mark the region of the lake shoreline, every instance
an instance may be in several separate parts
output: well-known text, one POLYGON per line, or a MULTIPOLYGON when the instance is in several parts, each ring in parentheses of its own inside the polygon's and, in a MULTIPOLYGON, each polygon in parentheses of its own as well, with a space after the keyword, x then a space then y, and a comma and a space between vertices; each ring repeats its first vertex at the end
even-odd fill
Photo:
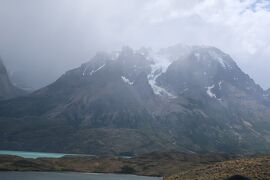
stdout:
POLYGON ((86 154, 82 154, 64 153, 59 153, 47 152, 43 152, 25 151, 7 150, 0 150, 0 155, 12 155, 21 157, 26 158, 34 158, 32 159, 41 158, 60 158, 66 156, 97 156, 95 155, 86 154))
POLYGON ((35 180, 39 180, 39 178, 43 180, 46 178, 49 180, 74 180, 72 179, 81 180, 85 180, 86 178, 89 180, 162 180, 162 178, 160 177, 154 177, 140 176, 134 175, 118 174, 114 174, 94 173, 89 173, 69 172, 33 172, 27 171, 29 172, 13 171, 0 171, 0 178, 7 180, 13 180, 17 178, 21 180, 27 180, 30 178, 35 178, 35 180))
POLYGON ((68 155, 58 158, 47 157, 27 158, 11 155, 0 155, 0 171, 21 171, 28 172, 26 171, 45 172, 72 172, 95 173, 131 174, 140 176, 163 177, 176 173, 180 169, 187 170, 191 168, 206 164, 214 163, 237 158, 235 155, 219 154, 207 154, 203 155, 174 152, 154 152, 150 153, 128 158, 115 156, 80 156, 78 155, 74 156, 68 155))
POLYGON ((170 175, 178 174, 181 169, 181 174, 185 174, 190 175, 187 177, 192 177, 197 174, 202 174, 206 173, 208 175, 215 171, 216 167, 220 167, 219 172, 225 172, 219 176, 222 177, 226 177, 230 175, 235 175, 235 173, 240 172, 248 176, 252 177, 252 175, 263 174, 263 175, 267 173, 266 169, 270 169, 270 159, 270 155, 264 155, 242 156, 226 154, 218 154, 214 153, 210 154, 191 154, 175 152, 152 152, 154 153, 145 154, 129 158, 125 158, 114 156, 69 156, 69 155, 59 158, 25 158, 17 156, 7 155, 0 155, 0 172, 40 172, 63 173, 78 173, 128 175, 144 176, 149 177, 163 177, 167 180, 167 176, 171 180, 177 179, 177 177, 182 177, 178 175, 172 176, 170 175), (251 168, 248 172, 242 169, 242 167, 246 167, 246 169, 251 168), (209 173, 208 169, 214 169, 209 173), (264 166, 260 166, 260 164, 264 164, 264 166), (242 166, 235 166, 239 164, 242 166), (232 166, 233 168, 228 171, 232 166), (252 171, 254 168, 256 171, 252 171))

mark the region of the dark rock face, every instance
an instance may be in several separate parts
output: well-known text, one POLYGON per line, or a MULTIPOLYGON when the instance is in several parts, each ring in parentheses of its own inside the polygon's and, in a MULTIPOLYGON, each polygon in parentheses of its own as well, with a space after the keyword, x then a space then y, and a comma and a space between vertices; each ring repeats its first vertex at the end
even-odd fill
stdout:
POLYGON ((54 83, 29 95, 0 103, 0 134, 0 149, 12 149, 45 151, 102 154, 145 153, 145 152, 175 150, 187 152, 206 152, 210 151, 235 153, 268 152, 270 145, 270 101, 265 91, 240 69, 230 56, 213 47, 184 47, 177 46, 168 48, 156 53, 143 49, 136 51, 126 47, 122 51, 111 54, 99 53, 90 61, 78 68, 67 72, 54 83))
POLYGON ((8 76, 7 70, 6 69, 0 57, 0 100, 5 99, 11 98, 17 96, 24 94, 24 92, 18 88, 12 85, 8 76))

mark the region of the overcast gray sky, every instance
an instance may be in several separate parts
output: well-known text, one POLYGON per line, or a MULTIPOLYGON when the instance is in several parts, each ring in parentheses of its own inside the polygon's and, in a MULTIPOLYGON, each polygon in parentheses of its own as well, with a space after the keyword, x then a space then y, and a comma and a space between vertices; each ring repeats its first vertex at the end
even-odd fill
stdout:
POLYGON ((47 84, 57 79, 62 73, 71 68, 76 67, 90 59, 94 52, 101 50, 114 50, 126 45, 136 48, 143 46, 157 48, 164 47, 178 43, 216 46, 232 56, 243 70, 265 88, 270 88, 269 72, 270 66, 270 0, 0 0, 0 55, 11 73, 23 74, 22 78, 27 82, 31 82, 36 88, 47 84))

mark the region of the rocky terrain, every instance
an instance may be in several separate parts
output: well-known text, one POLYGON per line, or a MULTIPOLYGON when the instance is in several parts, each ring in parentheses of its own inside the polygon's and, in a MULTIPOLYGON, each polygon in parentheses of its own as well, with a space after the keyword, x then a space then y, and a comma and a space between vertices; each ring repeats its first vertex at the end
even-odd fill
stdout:
POLYGON ((195 179, 200 180, 216 180, 225 179, 234 175, 240 175, 255 180, 269 180, 270 178, 270 157, 268 156, 258 156, 260 157, 256 157, 242 158, 240 159, 221 162, 194 168, 193 169, 181 171, 179 174, 175 175, 165 178, 165 180, 191 180, 195 179))
POLYGON ((125 46, 120 52, 106 53, 99 53, 88 62, 75 69, 68 71, 52 84, 29 95, 0 102, 0 149, 52 152, 99 154, 134 155, 157 151, 177 151, 189 153, 218 152, 250 154, 270 152, 270 99, 266 92, 241 70, 235 62, 229 55, 214 47, 202 46, 189 46, 177 45, 156 52, 146 49, 134 50, 125 46))
POLYGON ((6 68, 3 63, 3 62, 0 57, 0 100, 7 99, 21 95, 23 95, 25 92, 22 90, 14 86, 11 82, 8 75, 6 68))

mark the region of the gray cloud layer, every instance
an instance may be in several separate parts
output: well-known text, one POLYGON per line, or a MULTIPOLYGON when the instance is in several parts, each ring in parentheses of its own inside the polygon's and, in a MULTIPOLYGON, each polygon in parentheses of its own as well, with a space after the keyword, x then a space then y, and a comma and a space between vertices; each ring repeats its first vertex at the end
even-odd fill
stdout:
POLYGON ((150 46, 154 48, 164 47, 178 43, 211 45, 220 48, 233 56, 243 70, 249 74, 261 85, 265 88, 270 87, 268 75, 270 67, 270 36, 268 32, 270 25, 270 4, 269 0, 173 0, 37 0, 0 0, 0 54, 11 72, 22 72, 24 79, 38 87, 43 86, 51 82, 68 69, 75 67, 88 60, 96 51, 117 49, 124 45, 129 45, 135 48, 143 46, 150 46))

